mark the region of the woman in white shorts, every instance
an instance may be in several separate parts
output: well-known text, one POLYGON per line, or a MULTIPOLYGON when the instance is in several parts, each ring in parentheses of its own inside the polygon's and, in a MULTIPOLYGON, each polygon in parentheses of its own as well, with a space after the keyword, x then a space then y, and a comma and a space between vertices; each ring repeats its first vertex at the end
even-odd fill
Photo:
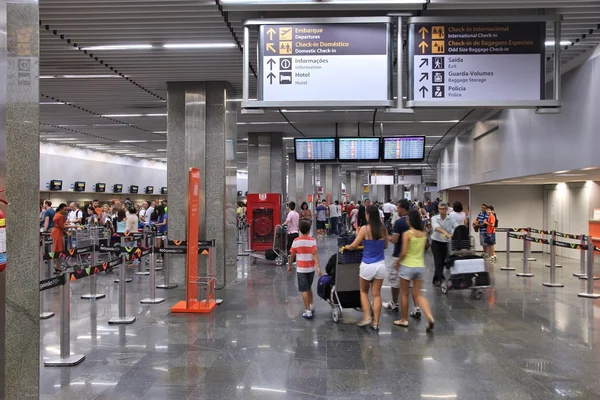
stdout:
POLYGON ((348 250, 352 250, 363 244, 364 248, 362 261, 360 265, 360 288, 361 302, 363 313, 363 320, 357 325, 363 327, 368 326, 377 331, 379 330, 379 321, 382 307, 381 292, 381 288, 384 280, 387 274, 385 260, 385 250, 388 246, 388 232, 381 220, 378 208, 374 206, 368 206, 366 216, 367 224, 361 228, 354 242, 350 245, 344 248, 348 250), (369 289, 372 289, 373 305, 373 317, 371 314, 371 307, 369 299, 369 289))
POLYGON ((421 308, 428 321, 426 328, 427 332, 433 331, 434 321, 428 300, 422 295, 421 290, 426 270, 424 259, 424 253, 429 246, 426 233, 423 230, 423 224, 420 212, 413 210, 408 213, 408 221, 410 229, 403 233, 401 254, 394 264, 394 266, 399 272, 401 287, 401 319, 393 322, 397 326, 408 327, 408 314, 409 288, 410 282, 413 281, 412 293, 415 304, 421 308))

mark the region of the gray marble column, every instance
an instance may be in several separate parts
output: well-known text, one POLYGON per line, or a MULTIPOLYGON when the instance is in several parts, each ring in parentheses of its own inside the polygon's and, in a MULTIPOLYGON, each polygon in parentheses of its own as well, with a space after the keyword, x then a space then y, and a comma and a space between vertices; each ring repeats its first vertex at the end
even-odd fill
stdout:
POLYGON ((332 170, 332 188, 331 186, 332 201, 336 200, 341 201, 341 188, 342 178, 340 174, 340 166, 338 165, 333 165, 331 166, 332 170))
POLYGON ((248 188, 249 193, 280 193, 284 201, 286 197, 286 184, 285 159, 286 153, 284 150, 283 137, 282 133, 262 133, 248 133, 248 188))
POLYGON ((5 272, 0 274, 0 291, 5 297, 0 300, 2 307, 4 338, 1 369, 4 373, 3 386, 6 400, 39 398, 40 341, 39 304, 39 220, 39 79, 39 23, 38 2, 33 0, 6 1, 0 0, 0 189, 6 188, 6 198, 10 203, 6 208, 6 223, 8 227, 6 250, 8 257, 8 266, 5 272))
MULTIPOLYGON (((169 190, 169 240, 182 240, 186 238, 187 186, 189 167, 199 167, 201 176, 199 234, 200 239, 216 239, 216 259, 215 274, 218 288, 227 284, 227 275, 233 278, 236 265, 236 217, 235 213, 237 196, 235 159, 236 155, 235 146, 237 134, 237 114, 236 103, 226 101, 235 95, 226 82, 168 82, 168 140, 167 147, 168 169, 167 175, 169 190)), ((172 281, 183 285, 185 281, 185 258, 172 255, 169 256, 172 281)), ((207 259, 202 256, 199 260, 199 272, 204 273, 207 259)))
POLYGON ((289 153, 287 163, 288 179, 286 187, 287 187, 287 193, 289 200, 301 204, 297 195, 296 196, 297 191, 296 182, 297 178, 296 177, 297 170, 295 158, 293 153, 289 153))

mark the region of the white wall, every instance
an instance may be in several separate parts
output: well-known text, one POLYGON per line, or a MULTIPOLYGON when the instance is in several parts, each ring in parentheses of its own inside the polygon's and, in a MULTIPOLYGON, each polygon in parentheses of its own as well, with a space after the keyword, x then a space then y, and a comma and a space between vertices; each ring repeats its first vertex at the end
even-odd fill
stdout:
POLYGON ((99 152, 42 142, 40 146, 40 190, 47 190, 47 183, 53 179, 63 179, 63 191, 68 191, 75 181, 86 181, 86 191, 92 191, 92 185, 101 182, 106 183, 107 192, 111 191, 111 187, 116 183, 121 183, 125 193, 130 185, 138 185, 141 192, 145 186, 154 186, 156 193, 162 187, 167 185, 166 163, 162 162, 142 160, 99 152))
MULTIPOLYGON (((544 186, 544 214, 546 218, 544 229, 551 230, 556 230, 560 232, 574 234, 589 234, 589 221, 592 217, 594 208, 600 207, 600 187, 598 183, 590 181, 584 183, 580 183, 548 185, 544 186)), ((557 247, 557 254, 563 256, 576 259, 580 259, 580 251, 576 250, 557 247)), ((563 241, 572 242, 561 238, 557 239, 563 241)))
POLYGON ((248 172, 242 171, 238 171, 237 174, 237 191, 241 191, 244 196, 245 194, 248 190, 248 172))
POLYGON ((562 86, 563 93, 562 110, 560 114, 537 115, 534 110, 505 110, 491 116, 487 120, 478 122, 471 130, 456 138, 444 149, 438 162, 438 185, 441 190, 462 186, 567 170, 598 166, 600 120, 600 56, 589 60, 575 70, 563 75, 562 86))
MULTIPOLYGON (((40 196, 44 199, 48 198, 55 204, 73 201, 84 203, 96 198, 103 202, 107 202, 112 199, 118 199, 122 200, 128 197, 137 202, 149 197, 143 194, 145 186, 154 186, 154 193, 159 195, 161 187, 167 186, 166 163, 119 156, 100 152, 49 143, 40 142, 40 191, 45 192, 40 196), (106 183, 106 194, 70 192, 70 187, 76 181, 86 181, 86 192, 92 192, 92 186, 99 182, 106 183), (63 191, 47 193, 47 183, 53 179, 63 179, 63 191), (123 194, 112 194, 112 186, 116 183, 123 184, 123 194), (140 193, 136 195, 127 194, 130 185, 138 185, 140 193)), ((153 196, 154 200, 158 197, 162 198, 167 196, 153 196)))
MULTIPOLYGON (((469 217, 471 222, 475 220, 480 210, 480 205, 484 203, 493 205, 499 221, 499 227, 506 228, 520 228, 529 227, 542 229, 544 225, 544 187, 540 185, 473 185, 470 189, 470 212, 469 217)), ((496 251, 506 251, 506 233, 497 233, 497 240, 496 251)), ((522 250, 523 242, 512 238, 511 245, 511 251, 522 250)), ((531 251, 542 251, 542 246, 532 243, 531 251)), ((475 237, 476 243, 479 249, 479 238, 477 233, 472 233, 475 237)))

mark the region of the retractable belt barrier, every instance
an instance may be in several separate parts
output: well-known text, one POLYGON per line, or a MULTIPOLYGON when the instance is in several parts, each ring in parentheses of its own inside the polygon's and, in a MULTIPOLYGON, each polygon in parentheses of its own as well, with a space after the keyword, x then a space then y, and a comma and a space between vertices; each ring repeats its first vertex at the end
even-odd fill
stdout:
POLYGON ((593 281, 600 279, 599 276, 594 275, 594 256, 595 252, 600 252, 600 248, 592 244, 591 237, 584 235, 571 234, 554 231, 550 231, 532 228, 512 228, 501 230, 507 232, 507 250, 506 267, 501 267, 501 270, 515 270, 510 265, 510 239, 516 239, 523 240, 524 244, 523 261, 523 273, 517 273, 517 276, 524 277, 533 277, 532 273, 528 272, 529 266, 528 261, 533 260, 529 258, 529 248, 528 243, 534 243, 543 244, 551 246, 550 255, 550 264, 545 265, 550 268, 550 282, 544 282, 543 285, 547 287, 564 287, 564 284, 556 282, 556 273, 555 268, 559 268, 563 266, 556 264, 556 248, 558 247, 581 251, 580 264, 580 272, 572 275, 584 280, 588 280, 586 292, 577 294, 581 297, 594 298, 600 298, 600 294, 594 294, 594 288, 593 281), (530 236, 532 233, 540 235, 551 235, 550 239, 535 237, 530 236), (575 243, 557 240, 557 237, 573 240, 579 240, 579 243, 575 243))

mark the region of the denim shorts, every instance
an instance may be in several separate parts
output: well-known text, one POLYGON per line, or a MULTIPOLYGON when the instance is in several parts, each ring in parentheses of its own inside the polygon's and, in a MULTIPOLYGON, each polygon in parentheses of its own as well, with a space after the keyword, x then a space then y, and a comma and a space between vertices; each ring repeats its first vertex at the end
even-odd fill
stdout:
POLYGON ((479 232, 480 241, 480 245, 483 247, 487 247, 490 245, 486 243, 485 244, 485 239, 486 233, 484 232, 479 232))
POLYGON ((298 286, 299 292, 307 292, 311 291, 313 282, 314 280, 315 272, 298 272, 297 274, 298 286))
POLYGON ((425 267, 409 267, 401 265, 399 273, 401 279, 410 281, 419 280, 424 280, 426 269, 425 267))

